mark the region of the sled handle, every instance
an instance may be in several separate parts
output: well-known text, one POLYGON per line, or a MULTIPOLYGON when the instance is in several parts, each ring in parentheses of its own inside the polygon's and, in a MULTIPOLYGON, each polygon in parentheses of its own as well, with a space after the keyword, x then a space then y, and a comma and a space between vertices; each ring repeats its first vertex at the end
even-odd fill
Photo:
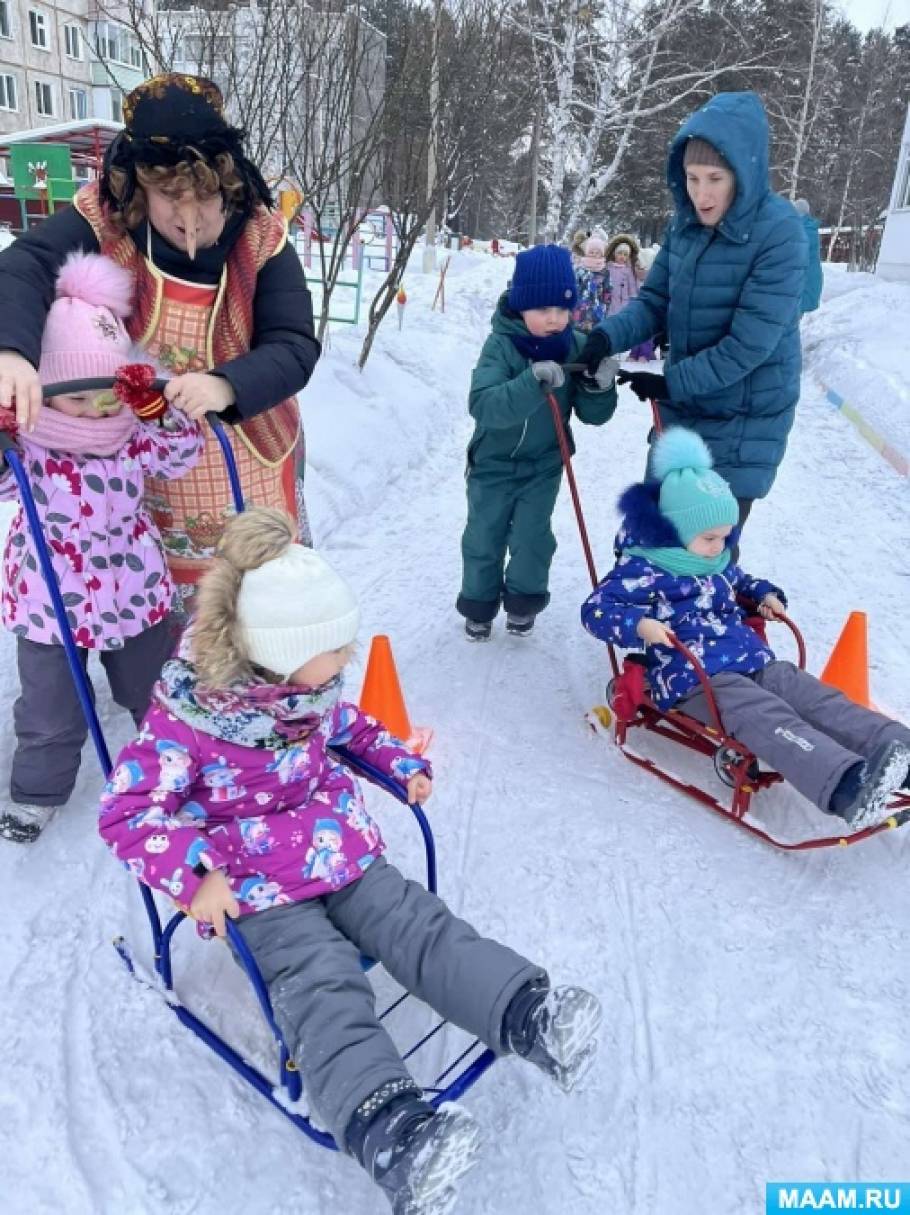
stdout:
MULTIPOLYGON (((770 618, 767 623, 780 623, 787 627, 791 633, 797 647, 798 657, 798 666, 800 670, 805 670, 806 664, 807 651, 804 637, 796 623, 785 613, 781 613, 770 618)), ((737 597, 737 605, 750 616, 759 616, 758 608, 760 603, 743 595, 737 597)))
POLYGON ((221 448, 227 471, 234 506, 237 513, 243 513, 245 504, 235 457, 223 423, 218 414, 213 411, 208 411, 205 417, 221 448))
POLYGON ((711 719, 711 728, 715 730, 721 735, 725 735, 714 693, 704 667, 691 650, 671 632, 671 640, 673 647, 679 651, 693 668, 697 676, 708 705, 709 712, 711 719))
MULTIPOLYGON (((586 563, 592 586, 595 590, 599 582, 573 469, 571 454, 559 404, 554 393, 549 391, 544 393, 550 407, 562 461, 566 474, 586 563)), ((576 366, 584 368, 584 365, 566 365, 566 370, 576 366)))
POLYGON ((105 777, 109 776, 111 769, 111 758, 100 725, 79 653, 50 556, 49 550, 37 512, 29 480, 12 436, 4 430, 0 435, 0 450, 17 483, 20 501, 28 523, 42 575, 50 596, 56 621, 79 700, 105 777))
MULTIPOLYGON (((103 390, 112 388, 117 381, 114 376, 106 377, 88 377, 70 381, 63 381, 41 386, 43 398, 58 396, 69 395, 92 390, 103 390)), ((150 383, 149 388, 155 391, 162 392, 169 380, 157 378, 150 383)))
MULTIPOLYGON (((210 410, 205 416, 221 448, 226 467, 235 510, 241 514, 244 509, 244 500, 235 457, 225 430, 224 424, 218 414, 210 410)), ((116 383, 114 377, 93 377, 42 385, 42 393, 44 398, 60 395, 68 395, 84 391, 109 389, 116 383)), ((155 378, 149 388, 162 393, 169 380, 161 378, 155 378)), ((9 445, 4 445, 2 450, 9 450, 9 445)))
POLYGON ((789 629, 796 643, 798 652, 798 665, 800 670, 805 670, 807 652, 804 638, 799 628, 791 618, 785 614, 781 614, 772 619, 781 623, 789 629))

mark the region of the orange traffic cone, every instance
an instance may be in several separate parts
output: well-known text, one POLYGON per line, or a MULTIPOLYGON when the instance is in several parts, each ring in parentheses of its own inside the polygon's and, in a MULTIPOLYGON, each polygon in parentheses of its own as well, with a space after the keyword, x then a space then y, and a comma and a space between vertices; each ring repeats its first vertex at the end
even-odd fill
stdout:
POLYGON ((869 694, 867 615, 863 612, 856 611, 851 613, 834 647, 820 678, 823 683, 836 688, 856 703, 871 709, 869 694))
POLYGON ((422 727, 412 728, 407 712, 388 635, 375 635, 372 640, 360 701, 360 708, 384 724, 392 734, 408 743, 409 747, 422 754, 432 738, 432 731, 422 727))

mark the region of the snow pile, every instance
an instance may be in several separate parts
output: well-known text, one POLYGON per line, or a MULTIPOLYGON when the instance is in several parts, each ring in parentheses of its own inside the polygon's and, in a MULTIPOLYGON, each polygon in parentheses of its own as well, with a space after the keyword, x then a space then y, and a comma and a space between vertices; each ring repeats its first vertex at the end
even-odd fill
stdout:
POLYGON ((875 431, 905 456, 910 458, 910 389, 908 385, 910 362, 910 284, 883 281, 868 273, 849 273, 843 265, 825 264, 824 309, 804 317, 803 328, 805 368, 826 388, 833 390, 861 413, 875 431))

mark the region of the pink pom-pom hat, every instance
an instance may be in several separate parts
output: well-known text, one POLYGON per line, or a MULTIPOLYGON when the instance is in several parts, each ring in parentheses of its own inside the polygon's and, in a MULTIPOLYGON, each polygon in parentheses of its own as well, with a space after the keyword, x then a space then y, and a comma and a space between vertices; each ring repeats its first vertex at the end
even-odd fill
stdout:
POLYGON ((68 256, 59 273, 56 285, 56 299, 49 310, 43 335, 39 374, 44 385, 86 378, 112 377, 121 366, 130 361, 132 342, 121 319, 129 315, 132 305, 132 276, 109 258, 97 254, 73 253, 68 256))

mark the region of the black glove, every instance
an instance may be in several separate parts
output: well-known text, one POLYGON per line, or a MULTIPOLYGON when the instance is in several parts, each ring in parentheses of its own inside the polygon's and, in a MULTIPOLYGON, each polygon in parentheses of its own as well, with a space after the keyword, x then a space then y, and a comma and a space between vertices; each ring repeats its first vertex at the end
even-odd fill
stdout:
POLYGON ((579 353, 578 361, 586 366, 588 376, 594 377, 602 360, 611 354, 611 347, 609 339, 603 331, 595 328, 588 336, 585 344, 579 353))
POLYGON ((633 392, 641 401, 646 402, 651 400, 664 401, 670 401, 670 396, 665 377, 659 374, 642 371, 631 371, 622 370, 617 373, 616 379, 619 384, 629 384, 633 392))

